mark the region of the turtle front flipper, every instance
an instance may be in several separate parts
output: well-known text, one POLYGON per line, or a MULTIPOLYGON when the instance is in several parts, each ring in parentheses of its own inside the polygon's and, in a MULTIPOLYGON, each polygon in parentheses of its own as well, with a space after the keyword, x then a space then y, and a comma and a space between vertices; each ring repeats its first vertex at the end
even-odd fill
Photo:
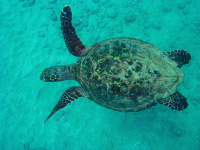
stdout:
POLYGON ((169 58, 177 62, 178 63, 178 67, 180 68, 184 65, 189 63, 189 61, 191 58, 190 52, 189 54, 187 51, 183 50, 175 50, 173 51, 164 53, 166 54, 170 57, 169 58))
POLYGON ((49 116, 47 118, 44 123, 48 121, 49 118, 53 115, 59 110, 63 108, 68 104, 77 99, 80 97, 82 97, 86 94, 85 93, 82 87, 71 87, 65 91, 62 95, 60 99, 56 105, 53 109, 49 116))
POLYGON ((65 41, 65 43, 70 53, 75 56, 82 56, 84 55, 84 51, 86 48, 82 43, 78 37, 75 30, 74 26, 72 24, 72 14, 70 6, 65 6, 61 12, 60 16, 61 24, 61 28, 65 41))
POLYGON ((169 107, 174 110, 178 110, 178 111, 186 109, 188 106, 187 100, 180 92, 176 91, 175 93, 167 97, 160 102, 160 104, 163 104, 169 107))
POLYGON ((77 65, 75 62, 74 64, 68 65, 66 65, 54 66, 43 70, 41 76, 40 74, 40 79, 44 81, 45 82, 54 82, 66 80, 75 80, 77 75, 77 65))

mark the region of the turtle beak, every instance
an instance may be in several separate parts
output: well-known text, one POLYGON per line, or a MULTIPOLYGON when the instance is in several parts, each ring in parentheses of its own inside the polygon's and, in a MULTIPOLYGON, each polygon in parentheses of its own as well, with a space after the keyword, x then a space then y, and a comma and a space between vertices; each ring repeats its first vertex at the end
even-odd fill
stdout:
POLYGON ((47 81, 45 80, 44 69, 41 75, 40 74, 40 79, 43 81, 47 81))
POLYGON ((40 77, 41 80, 43 80, 43 74, 41 74, 40 77))
POLYGON ((53 75, 53 69, 52 68, 54 67, 51 67, 43 70, 41 76, 40 74, 40 79, 45 82, 52 82, 57 81, 52 77, 55 77, 55 75, 53 75))

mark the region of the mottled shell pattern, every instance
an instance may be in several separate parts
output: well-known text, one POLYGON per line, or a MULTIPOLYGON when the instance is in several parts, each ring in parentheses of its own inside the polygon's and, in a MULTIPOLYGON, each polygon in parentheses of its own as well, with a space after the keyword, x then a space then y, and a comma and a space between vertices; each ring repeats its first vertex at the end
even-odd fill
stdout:
POLYGON ((112 39, 106 40, 89 47, 88 48, 86 55, 81 58, 78 62, 78 70, 77 79, 87 93, 89 99, 103 106, 117 111, 134 112, 146 109, 159 103, 162 99, 167 97, 175 92, 177 87, 183 82, 183 74, 181 70, 177 67, 177 63, 169 59, 165 53, 161 52, 159 48, 152 44, 135 38, 114 38, 112 39))

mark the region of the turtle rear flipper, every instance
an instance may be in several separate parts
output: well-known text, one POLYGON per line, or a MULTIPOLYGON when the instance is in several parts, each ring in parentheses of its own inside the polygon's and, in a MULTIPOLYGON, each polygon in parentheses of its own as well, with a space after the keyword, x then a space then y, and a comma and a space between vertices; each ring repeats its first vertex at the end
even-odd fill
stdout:
POLYGON ((72 14, 70 6, 65 6, 61 12, 60 17, 61 24, 61 28, 65 41, 65 43, 70 53, 75 56, 82 56, 84 55, 84 51, 86 48, 82 43, 78 37, 75 30, 74 26, 72 24, 72 14))
POLYGON ((171 59, 177 62, 178 63, 178 67, 181 68, 184 64, 188 64, 190 59, 191 59, 191 57, 190 53, 186 52, 188 51, 182 50, 173 50, 175 51, 167 52, 166 53, 169 57, 171 59))
POLYGON ((167 97, 160 102, 160 104, 163 104, 169 107, 174 110, 178 110, 178 111, 186 109, 188 106, 187 100, 180 92, 176 91, 175 93, 167 97))

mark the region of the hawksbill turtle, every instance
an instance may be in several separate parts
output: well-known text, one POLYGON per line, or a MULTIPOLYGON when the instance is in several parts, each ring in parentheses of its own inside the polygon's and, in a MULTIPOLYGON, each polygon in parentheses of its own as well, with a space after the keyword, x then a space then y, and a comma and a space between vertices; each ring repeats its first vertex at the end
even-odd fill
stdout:
POLYGON ((60 16, 62 33, 64 37, 65 43, 70 53, 75 56, 81 57, 76 63, 68 65, 54 66, 43 70, 43 71, 39 78, 45 82, 54 82, 66 80, 75 80, 79 82, 81 86, 77 86, 71 87, 65 91, 52 111, 45 121, 45 122, 54 114, 59 110, 63 108, 68 104, 80 97, 85 97, 104 107, 114 110, 124 112, 135 112, 147 109, 158 104, 163 104, 174 110, 183 110, 187 108, 188 104, 185 97, 181 93, 177 91, 177 87, 183 82, 183 77, 184 75, 180 69, 184 64, 188 64, 191 56, 186 50, 176 50, 169 52, 163 52, 156 46, 148 42, 135 38, 124 37, 108 39, 91 46, 85 47, 77 36, 74 26, 72 24, 72 14, 70 6, 65 6, 62 10, 60 16))

